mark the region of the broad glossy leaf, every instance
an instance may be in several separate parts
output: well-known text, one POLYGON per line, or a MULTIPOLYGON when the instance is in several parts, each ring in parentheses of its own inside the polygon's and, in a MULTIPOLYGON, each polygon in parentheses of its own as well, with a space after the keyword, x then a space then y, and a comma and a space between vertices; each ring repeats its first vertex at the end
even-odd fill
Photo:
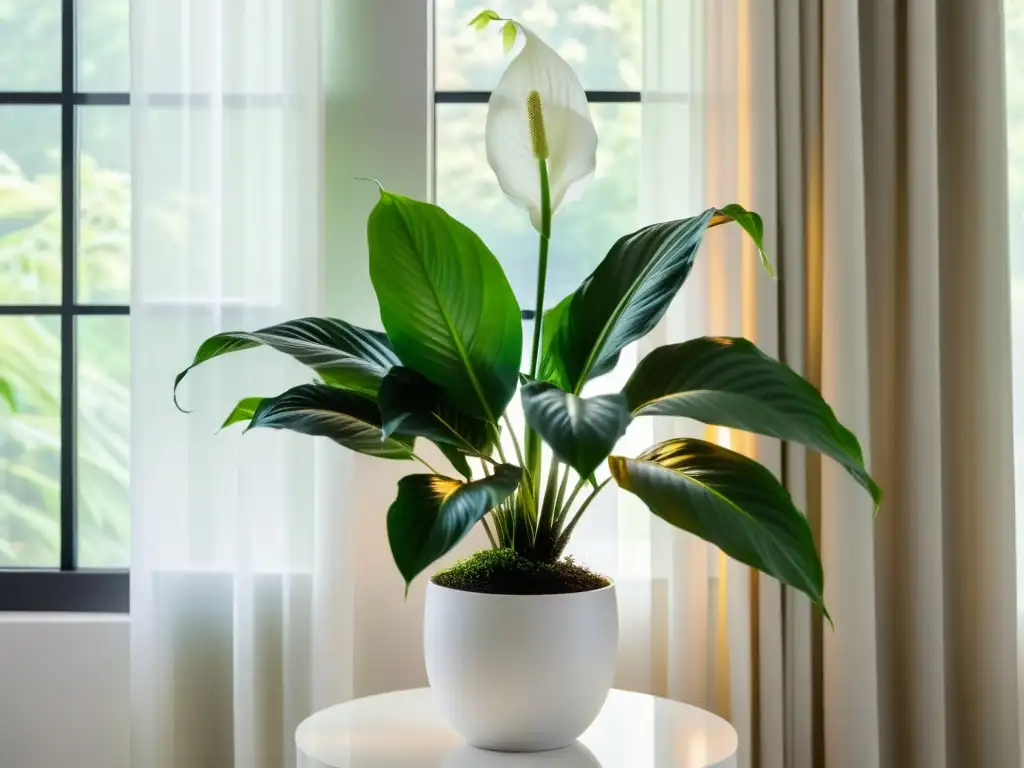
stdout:
POLYGON ((640 362, 623 390, 634 416, 661 415, 691 418, 705 423, 724 426, 804 444, 839 462, 871 495, 876 505, 881 501, 882 491, 867 473, 858 439, 838 421, 832 410, 814 387, 787 366, 767 356, 745 338, 704 337, 655 349, 640 362))
POLYGON ((543 330, 544 348, 539 377, 577 395, 587 381, 614 368, 621 350, 628 344, 646 335, 660 320, 690 272, 705 231, 708 227, 735 220, 752 236, 766 264, 762 247, 763 227, 759 216, 733 204, 721 209, 709 209, 695 217, 651 225, 618 240, 600 264, 573 294, 545 313, 543 330))
POLYGON ((539 377, 578 394, 586 381, 613 368, 623 347, 647 334, 659 321, 688 275, 705 231, 716 209, 709 209, 697 217, 652 225, 619 239, 605 258, 577 290, 545 315, 544 324, 556 326, 546 329, 550 344, 545 348, 539 377))
POLYGON ((524 386, 521 394, 525 419, 552 449, 558 459, 574 468, 581 477, 589 476, 609 454, 624 433, 631 419, 625 397, 619 393, 582 398, 563 391, 554 385, 546 382, 534 382, 524 386))
POLYGON ((385 376, 378 394, 378 405, 385 435, 396 434, 426 437, 436 443, 444 443, 473 452, 485 453, 490 445, 490 434, 487 422, 461 412, 437 385, 410 368, 396 366, 385 376))
POLYGON ((248 397, 241 400, 230 413, 221 426, 221 430, 236 423, 244 421, 250 421, 261 403, 266 398, 256 397, 248 397))
POLYGON ((620 487, 633 493, 646 503, 652 512, 674 526, 692 533, 718 547, 730 557, 762 571, 807 594, 817 604, 823 607, 823 572, 808 522, 793 504, 789 494, 766 468, 754 461, 730 450, 700 440, 678 439, 660 443, 634 459, 612 456, 608 461, 613 475, 620 487))
POLYGON ((175 377, 175 392, 182 379, 196 366, 221 355, 265 345, 286 354, 317 371, 326 383, 365 394, 374 395, 382 378, 393 365, 400 364, 385 334, 352 325, 339 319, 308 317, 290 321, 251 332, 236 331, 221 333, 209 338, 200 345, 192 364, 175 377))
POLYGON ((505 464, 494 467, 494 475, 468 483, 438 475, 419 474, 408 476, 399 481, 398 496, 389 509, 387 519, 388 537, 395 561, 407 584, 429 565, 454 547, 484 515, 512 494, 520 483, 521 469, 505 464))
POLYGON ((382 437, 380 414, 375 403, 362 395, 321 384, 305 384, 293 388, 276 397, 264 399, 255 412, 246 431, 256 427, 285 429, 309 435, 326 437, 349 449, 372 456, 394 459, 409 459, 411 455, 414 438, 396 436, 382 437))
POLYGON ((370 274, 379 303, 382 322, 400 360, 440 386, 462 411, 495 422, 515 392, 522 347, 522 329, 519 305, 497 260, 476 234, 438 207, 383 191, 368 220, 370 274))

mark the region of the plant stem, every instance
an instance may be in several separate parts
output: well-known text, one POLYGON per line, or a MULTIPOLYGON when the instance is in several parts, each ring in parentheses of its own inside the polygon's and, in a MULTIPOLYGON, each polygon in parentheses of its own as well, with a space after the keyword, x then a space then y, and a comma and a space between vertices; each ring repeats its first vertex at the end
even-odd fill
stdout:
MULTIPOLYGON (((551 216, 550 193, 547 164, 545 157, 538 158, 541 193, 541 227, 539 247, 536 300, 529 373, 531 379, 536 378, 539 361, 540 345, 542 334, 548 255, 551 230, 551 216)), ((533 496, 537 497, 540 493, 540 475, 542 453, 540 436, 528 425, 525 433, 526 455, 526 467, 532 479, 533 496)))
POLYGON ((493 549, 498 549, 494 536, 488 523, 485 516, 481 520, 486 534, 488 538, 493 549))
POLYGON ((551 226, 551 217, 550 194, 546 159, 539 159, 539 165, 541 192, 541 233, 539 249, 538 269, 533 338, 531 347, 530 378, 536 378, 540 343, 546 281, 548 254, 551 226))
POLYGON ((496 424, 492 422, 488 422, 488 426, 492 431, 494 440, 494 444, 502 463, 508 463, 501 444, 501 436, 496 424))
POLYGON ((558 556, 567 544, 570 537, 575 527, 590 504, 597 496, 602 489, 611 481, 611 478, 607 478, 598 485, 584 501, 580 508, 563 531, 558 540, 556 548, 556 556, 558 556))
POLYGON ((510 420, 506 411, 502 416, 513 442, 514 451, 521 467, 529 471, 525 465, 520 445, 510 420))
POLYGON ((564 519, 563 506, 563 501, 569 477, 570 467, 565 464, 563 474, 559 485, 554 507, 553 530, 557 530, 564 519))
POLYGON ((540 514, 534 542, 542 535, 546 537, 550 535, 556 509, 555 504, 556 491, 558 480, 559 461, 553 457, 549 470, 540 514))
POLYGON ((560 530, 563 523, 576 498, 587 482, 587 478, 580 477, 576 485, 564 505, 560 509, 558 518, 556 522, 556 529, 560 530))
POLYGON ((412 453, 411 455, 413 459, 417 460, 433 473, 433 474, 440 475, 441 473, 422 458, 418 454, 412 453))

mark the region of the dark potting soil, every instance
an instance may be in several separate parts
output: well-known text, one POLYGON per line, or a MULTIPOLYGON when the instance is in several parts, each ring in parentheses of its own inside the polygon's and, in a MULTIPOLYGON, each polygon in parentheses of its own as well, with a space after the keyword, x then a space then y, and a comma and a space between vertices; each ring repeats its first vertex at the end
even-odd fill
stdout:
POLYGON ((575 563, 570 556, 554 562, 538 562, 523 556, 510 548, 483 550, 434 575, 432 582, 440 586, 471 592, 498 594, 559 594, 590 591, 608 586, 611 582, 607 578, 575 563))

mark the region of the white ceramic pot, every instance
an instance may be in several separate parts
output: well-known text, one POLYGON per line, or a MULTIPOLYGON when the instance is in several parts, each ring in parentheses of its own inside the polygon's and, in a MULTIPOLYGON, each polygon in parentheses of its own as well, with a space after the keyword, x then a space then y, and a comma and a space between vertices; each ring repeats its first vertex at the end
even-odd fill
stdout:
POLYGON ((586 592, 545 595, 499 595, 468 592, 441 587, 431 582, 427 588, 424 628, 424 648, 428 679, 442 713, 471 746, 499 751, 540 751, 561 748, 573 743, 594 720, 605 701, 615 673, 618 636, 617 608, 614 585, 586 592))

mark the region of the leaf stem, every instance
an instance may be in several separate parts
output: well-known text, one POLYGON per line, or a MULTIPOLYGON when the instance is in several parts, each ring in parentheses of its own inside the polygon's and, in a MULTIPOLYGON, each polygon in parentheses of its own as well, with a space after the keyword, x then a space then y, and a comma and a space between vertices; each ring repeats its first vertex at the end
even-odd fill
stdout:
POLYGON ((492 432, 494 440, 494 444, 502 463, 508 463, 505 454, 501 445, 501 438, 500 431, 495 423, 489 420, 488 425, 492 432))
POLYGON ((564 470, 559 486, 555 502, 552 529, 556 532, 564 519, 564 512, 563 501, 569 477, 570 467, 566 463, 564 470))
POLYGON ((565 547, 575 527, 584 513, 591 503, 605 486, 613 479, 609 477, 600 483, 590 494, 584 501, 580 508, 563 531, 559 538, 556 548, 556 556, 561 554, 561 552, 565 547))
POLYGON ((560 530, 563 523, 576 498, 587 482, 587 478, 580 477, 577 483, 565 504, 561 508, 559 512, 559 516, 556 522, 556 529, 560 530))
POLYGON ((520 445, 510 420, 507 411, 502 414, 502 417, 512 439, 514 450, 521 467, 528 471, 529 471, 525 465, 520 445))
POLYGON ((555 503, 557 491, 559 461, 552 457, 547 479, 537 528, 535 532, 534 541, 535 545, 540 535, 549 536, 552 530, 553 523, 556 510, 555 503))
POLYGON ((433 467, 425 460, 421 457, 415 453, 411 453, 412 458, 418 461, 422 464, 434 474, 437 475, 442 475, 438 470, 433 467))
POLYGON ((481 518, 481 522, 488 538, 490 542, 492 549, 498 549, 494 536, 488 523, 485 516, 484 518, 481 518))

